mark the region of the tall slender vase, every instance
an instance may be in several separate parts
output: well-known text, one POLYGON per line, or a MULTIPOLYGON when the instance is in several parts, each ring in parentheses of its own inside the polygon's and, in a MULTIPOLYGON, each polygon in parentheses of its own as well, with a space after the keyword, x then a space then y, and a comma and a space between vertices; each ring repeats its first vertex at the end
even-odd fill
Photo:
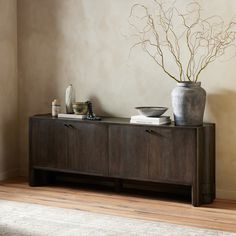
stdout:
POLYGON ((171 96, 172 98, 172 106, 174 115, 175 125, 194 126, 199 126, 203 124, 203 119, 206 100, 206 94, 205 90, 201 87, 201 83, 200 82, 194 83, 196 82, 179 82, 181 83, 177 83, 177 87, 173 89, 171 96))
POLYGON ((72 85, 69 85, 66 90, 65 97, 66 113, 68 114, 72 114, 73 112, 73 103, 75 103, 75 93, 73 88, 72 85))

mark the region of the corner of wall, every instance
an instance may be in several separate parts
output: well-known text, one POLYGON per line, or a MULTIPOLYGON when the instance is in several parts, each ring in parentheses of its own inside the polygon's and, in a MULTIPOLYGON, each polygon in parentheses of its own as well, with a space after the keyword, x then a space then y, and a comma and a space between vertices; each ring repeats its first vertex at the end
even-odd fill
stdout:
POLYGON ((15 177, 19 175, 19 170, 17 169, 12 169, 14 170, 10 170, 3 172, 0 173, 0 181, 5 180, 9 178, 15 177))
POLYGON ((0 180, 12 177, 17 176, 19 172, 18 167, 19 165, 18 160, 19 160, 18 156, 19 150, 18 146, 19 132, 18 133, 19 125, 19 121, 18 114, 19 116, 18 95, 18 81, 17 48, 17 0, 10 0, 6 1, 1 1, 0 16, 0 21, 4 23, 0 25, 0 31, 1 37, 0 42, 1 52, 3 52, 0 56, 1 62, 0 66, 1 72, 1 87, 3 87, 2 91, 0 95, 0 100, 1 108, 2 112, 0 118, 1 131, 0 136, 1 140, 0 151, 0 180))

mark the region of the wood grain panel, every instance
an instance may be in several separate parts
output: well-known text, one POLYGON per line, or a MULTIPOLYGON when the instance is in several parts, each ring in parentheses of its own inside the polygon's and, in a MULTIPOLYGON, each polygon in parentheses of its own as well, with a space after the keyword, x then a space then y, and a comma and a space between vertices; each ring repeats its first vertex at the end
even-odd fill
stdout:
POLYGON ((109 128, 109 176, 114 177, 127 178, 143 180, 148 180, 148 155, 149 137, 147 131, 146 133, 146 128, 142 127, 134 126, 122 126, 110 125, 109 128))
POLYGON ((35 166, 50 167, 59 168, 62 166, 66 166, 67 160, 67 131, 64 125, 64 121, 55 120, 57 121, 49 120, 31 120, 31 126, 30 155, 31 159, 33 159, 29 162, 35 166))
POLYGON ((106 125, 88 124, 82 124, 78 122, 68 122, 69 127, 68 130, 68 136, 69 158, 69 169, 77 171, 81 173, 95 173, 99 175, 108 175, 108 150, 107 152, 108 144, 108 131, 106 125))
POLYGON ((176 183, 180 183, 187 184, 191 185, 193 181, 194 169, 194 165, 196 157, 196 131, 193 129, 176 129, 156 128, 152 128, 150 133, 149 164, 149 178, 153 180, 165 182, 166 181, 176 183))

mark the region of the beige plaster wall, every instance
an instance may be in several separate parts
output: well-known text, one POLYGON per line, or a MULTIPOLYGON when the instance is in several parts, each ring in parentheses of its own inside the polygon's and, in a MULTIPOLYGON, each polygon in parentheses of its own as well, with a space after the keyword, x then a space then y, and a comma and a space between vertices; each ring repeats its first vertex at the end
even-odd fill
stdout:
POLYGON ((17 174, 17 166, 18 158, 17 154, 18 116, 18 104, 17 99, 18 95, 17 80, 17 15, 16 0, 0 0, 0 180, 17 174))
MULTIPOLYGON (((139 49, 134 50, 129 58, 130 41, 129 37, 130 31, 127 21, 131 5, 136 2, 143 2, 139 0, 23 0, 18 0, 18 29, 19 55, 18 59, 19 67, 19 92, 21 165, 22 173, 27 173, 27 136, 28 128, 27 124, 28 118, 31 114, 50 112, 50 102, 57 97, 63 101, 65 89, 71 82, 75 87, 78 101, 93 100, 97 114, 106 114, 114 116, 128 117, 136 113, 133 107, 141 105, 160 105, 170 107, 169 113, 171 115, 170 94, 176 83, 168 78, 153 61, 139 49)), ((236 147, 235 143, 236 137, 236 129, 233 124, 236 116, 236 57, 230 61, 224 63, 220 61, 209 67, 202 75, 202 84, 208 94, 207 105, 205 120, 216 123, 217 155, 216 175, 217 181, 217 197, 236 198, 236 147)), ((218 0, 206 1, 200 0, 205 15, 219 14, 227 20, 236 13, 236 2, 232 0, 218 0)))

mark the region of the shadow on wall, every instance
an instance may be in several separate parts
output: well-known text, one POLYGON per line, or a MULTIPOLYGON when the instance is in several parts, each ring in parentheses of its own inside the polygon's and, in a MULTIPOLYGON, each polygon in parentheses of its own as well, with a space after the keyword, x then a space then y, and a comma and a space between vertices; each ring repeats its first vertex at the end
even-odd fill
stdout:
POLYGON ((112 117, 113 115, 105 110, 104 109, 104 105, 103 107, 99 100, 96 96, 90 96, 89 99, 92 103, 93 107, 93 111, 97 116, 101 116, 112 117))
MULTIPOLYGON (((236 147, 235 143, 236 137, 235 121, 236 113, 236 91, 230 90, 220 90, 218 93, 208 94, 207 99, 208 114, 210 119, 211 120, 216 123, 216 155, 217 160, 216 164, 217 176, 217 184, 219 188, 228 188, 225 185, 225 178, 227 178, 227 172, 231 177, 236 170, 236 147)), ((230 184, 229 182, 231 188, 236 185, 236 180, 231 179, 230 184)))
MULTIPOLYGON (((3 157, 1 169, 9 171, 7 173, 3 173, 3 175, 12 176, 16 175, 18 170, 16 169, 18 166, 17 146, 17 128, 18 130, 17 124, 17 120, 15 116, 15 119, 6 119, 2 122, 1 133, 1 139, 3 143, 1 145, 2 148, 1 153, 2 157, 3 157)), ((2 177, 5 178, 5 176, 2 177)))
POLYGON ((207 103, 208 111, 209 115, 213 121, 217 124, 218 128, 222 129, 222 127, 225 132, 227 131, 231 131, 229 135, 233 135, 233 131, 232 127, 234 120, 236 116, 236 91, 230 90, 222 90, 217 93, 207 95, 207 103))

